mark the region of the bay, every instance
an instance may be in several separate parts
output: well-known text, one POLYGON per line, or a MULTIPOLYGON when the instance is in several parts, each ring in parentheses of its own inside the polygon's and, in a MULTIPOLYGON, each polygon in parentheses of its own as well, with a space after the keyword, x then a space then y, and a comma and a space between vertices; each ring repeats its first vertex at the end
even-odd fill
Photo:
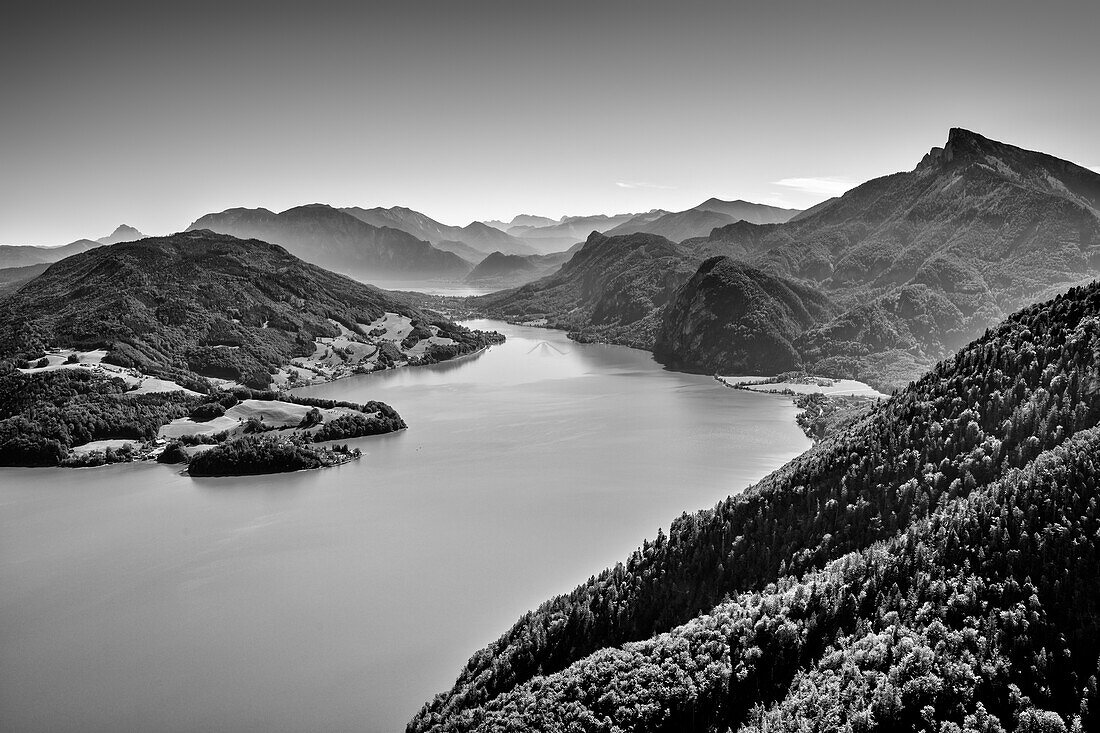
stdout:
POLYGON ((507 343, 455 362, 361 376, 300 390, 302 394, 357 401, 386 400, 411 426, 400 434, 350 441, 365 453, 359 462, 325 470, 263 477, 194 480, 165 465, 135 464, 92 469, 0 469, 0 727, 22 731, 200 731, 399 730, 429 697, 451 685, 468 656, 500 634, 524 612, 620 560, 682 512, 710 506, 807 449, 790 398, 729 389, 708 377, 664 371, 645 351, 570 342, 562 332, 484 321, 468 324, 505 332, 507 343))

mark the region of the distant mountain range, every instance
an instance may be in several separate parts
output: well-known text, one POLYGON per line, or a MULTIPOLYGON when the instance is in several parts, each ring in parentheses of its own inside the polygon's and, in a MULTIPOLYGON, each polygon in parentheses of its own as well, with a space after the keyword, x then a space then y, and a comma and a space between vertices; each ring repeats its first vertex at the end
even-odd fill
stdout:
POLYGON ((440 322, 454 341, 445 357, 473 349, 478 344, 459 341, 477 335, 430 318, 402 298, 302 261, 280 246, 256 240, 244 240, 206 230, 192 230, 184 233, 101 247, 61 260, 10 297, 0 311, 0 357, 34 356, 46 347, 59 346, 84 350, 107 349, 106 361, 168 378, 206 376, 236 380, 253 387, 267 387, 274 371, 294 357, 313 354, 316 339, 341 335, 343 327, 369 341, 365 327, 390 312, 406 317, 425 328, 440 322))
POLYGON ((738 200, 728 201, 712 198, 695 207, 681 212, 667 213, 654 218, 649 215, 633 218, 607 231, 608 236, 645 232, 659 235, 676 242, 695 237, 708 236, 713 229, 739 221, 744 221, 755 224, 765 224, 784 223, 801 212, 797 210, 780 208, 738 200))
POLYGON ((15 291, 25 283, 42 273, 52 263, 103 245, 143 238, 143 234, 135 228, 122 224, 110 235, 95 240, 81 239, 65 245, 53 247, 37 246, 0 246, 0 297, 15 291))
POLYGON ((631 220, 651 220, 668 213, 662 210, 655 210, 639 214, 630 213, 611 215, 566 216, 555 222, 547 224, 524 223, 544 218, 525 215, 516 217, 506 231, 511 235, 522 238, 543 251, 552 251, 563 250, 587 239, 592 232, 602 233, 631 220))
POLYGON ((523 241, 481 222, 473 222, 465 227, 445 225, 421 213, 405 207, 373 208, 348 207, 340 210, 376 227, 389 227, 407 232, 440 248, 455 252, 475 263, 491 252, 498 251, 508 254, 537 254, 536 250, 523 241), (472 259, 463 252, 480 253, 480 257, 472 259), (452 251, 447 245, 465 245, 452 251))
POLYGON ((188 230, 206 229, 243 238, 253 238, 281 245, 301 258, 335 271, 372 282, 391 280, 441 278, 463 278, 473 265, 454 253, 441 250, 405 231, 387 226, 374 226, 348 213, 324 204, 314 204, 292 208, 277 214, 266 209, 232 209, 198 218, 188 230))
POLYGON ((142 238, 143 234, 132 227, 122 223, 112 234, 97 240, 82 239, 60 246, 0 245, 0 270, 11 268, 20 268, 45 263, 51 263, 105 244, 112 244, 116 242, 142 238))
MULTIPOLYGON (((738 311, 704 305, 755 297, 771 277, 818 290, 822 307, 813 322, 788 322, 783 334, 801 365, 829 374, 859 378, 886 389, 902 385, 1018 307, 1100 275, 1100 175, 1069 162, 993 141, 966 130, 953 129, 944 148, 934 148, 913 171, 877 178, 782 224, 731 223, 677 245, 653 233, 591 238, 573 259, 599 263, 601 290, 569 282, 572 262, 544 280, 473 301, 487 313, 515 319, 544 319, 570 328, 578 336, 652 348, 666 361, 688 370, 736 372, 744 368, 743 347, 729 341, 761 337, 746 333, 744 320, 725 321, 720 313, 738 311), (724 255, 752 266, 732 280, 710 278, 686 288, 687 280, 708 256, 724 255), (677 321, 657 329, 669 301, 677 321), (631 272, 630 295, 614 292, 631 272), (641 315, 637 304, 652 301, 654 311, 641 315), (607 307, 616 298, 626 301, 620 311, 607 307)), ((772 373, 791 364, 786 358, 773 365, 772 373)), ((763 333, 773 325, 756 319, 763 333)))

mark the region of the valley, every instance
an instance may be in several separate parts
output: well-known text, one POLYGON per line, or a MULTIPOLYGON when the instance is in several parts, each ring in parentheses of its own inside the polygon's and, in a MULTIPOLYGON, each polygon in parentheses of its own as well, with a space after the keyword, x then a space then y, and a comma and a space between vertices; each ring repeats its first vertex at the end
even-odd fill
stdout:
MULTIPOLYGON (((86 645, 90 629, 107 629, 118 674, 89 686, 63 710, 102 706, 126 684, 146 691, 131 714, 96 717, 99 727, 161 728, 166 710, 188 730, 207 718, 245 725, 262 699, 266 731, 371 720, 372 730, 449 731, 592 728, 614 719, 626 729, 799 730, 831 715, 913 730, 920 719, 989 721, 1066 719, 1083 730, 1094 723, 1097 555, 1092 500, 1100 354, 1100 173, 956 128, 912 170, 870 180, 804 211, 714 198, 687 210, 447 224, 405 207, 238 208, 201 216, 179 234, 146 238, 131 227, 61 248, 12 248, 0 285, 0 452, 6 552, 37 573, 71 582, 83 548, 49 526, 68 527, 98 497, 117 507, 131 494, 145 502, 137 522, 155 522, 185 547, 196 530, 214 549, 174 567, 128 520, 106 521, 92 561, 104 567, 143 549, 159 584, 231 631, 216 649, 167 609, 130 578, 100 578, 122 605, 103 604, 86 626, 58 613, 23 565, 2 571, 21 608, 45 612, 13 623, 43 650, 35 665, 22 656, 0 671, 25 682, 1 701, 30 731, 43 690, 80 682, 59 639, 86 645), (219 672, 178 700, 139 678, 135 655, 154 641, 148 629, 131 645, 115 621, 131 608, 157 631, 170 654, 197 645, 234 676, 239 654, 266 668, 243 692, 219 672), (248 620, 215 605, 228 596, 279 631, 254 648, 248 620), (301 626, 312 610, 269 565, 290 554, 293 589, 311 588, 325 620, 301 626), (309 686, 290 670, 303 660, 323 673, 309 686), (41 553, 43 540, 63 548, 61 565, 41 553), (443 623, 431 609, 440 596, 453 608, 443 623), (200 531, 198 516, 230 512, 200 531), (837 669, 865 681, 837 686, 837 669), (922 667, 898 663, 919 649, 922 667), (47 539, 21 531, 23 517, 47 539)), ((163 666, 165 680, 195 679, 186 657, 163 666)), ((66 605, 93 603, 77 588, 60 592, 66 605)))

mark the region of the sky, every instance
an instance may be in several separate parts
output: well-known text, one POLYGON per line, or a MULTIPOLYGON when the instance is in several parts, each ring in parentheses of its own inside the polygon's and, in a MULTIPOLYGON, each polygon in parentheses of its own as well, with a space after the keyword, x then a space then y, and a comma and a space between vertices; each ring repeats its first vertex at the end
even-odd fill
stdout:
POLYGON ((951 126, 1100 169, 1100 2, 752 2, 456 2, 407 2, 211 3, 22 2, 7 8, 0 29, 0 244, 56 244, 107 234, 123 221, 153 235, 182 230, 204 213, 241 205, 279 210, 315 201, 340 206, 409 206, 451 225, 528 213, 552 216, 689 208, 714 195, 803 209, 866 179, 913 168, 929 148, 944 144, 951 126))

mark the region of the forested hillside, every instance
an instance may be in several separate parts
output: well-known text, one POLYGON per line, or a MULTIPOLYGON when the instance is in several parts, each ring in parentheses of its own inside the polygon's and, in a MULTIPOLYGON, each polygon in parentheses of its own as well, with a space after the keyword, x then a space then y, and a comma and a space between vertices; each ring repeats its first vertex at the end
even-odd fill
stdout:
POLYGON ((683 516, 627 560, 526 615, 496 642, 471 657, 452 690, 435 698, 410 724, 409 730, 623 730, 814 730, 816 726, 872 730, 1095 730, 1100 590, 1097 501, 1100 406, 1100 284, 1094 283, 1022 311, 964 348, 837 437, 826 440, 755 486, 707 511, 683 516))
POLYGON ((772 374, 801 367, 802 358, 795 346, 804 330, 834 314, 837 309, 822 293, 798 282, 771 275, 729 257, 715 257, 704 262, 667 308, 655 340, 654 353, 656 358, 674 368, 685 365, 711 373, 738 374, 772 374))
MULTIPOLYGON (((86 350, 107 349, 106 361, 172 379, 194 380, 195 375, 228 379, 263 389, 272 382, 272 373, 295 357, 314 353, 316 339, 336 337, 345 331, 364 342, 386 339, 372 336, 364 327, 392 312, 420 325, 419 334, 447 336, 448 345, 432 350, 432 359, 441 360, 481 348, 489 337, 443 321, 435 321, 397 296, 301 261, 278 245, 205 231, 189 232, 102 247, 59 261, 14 294, 0 311, 0 357, 39 358, 44 349, 57 346, 86 350)), ((394 359, 406 358, 396 345, 390 344, 394 359)))

